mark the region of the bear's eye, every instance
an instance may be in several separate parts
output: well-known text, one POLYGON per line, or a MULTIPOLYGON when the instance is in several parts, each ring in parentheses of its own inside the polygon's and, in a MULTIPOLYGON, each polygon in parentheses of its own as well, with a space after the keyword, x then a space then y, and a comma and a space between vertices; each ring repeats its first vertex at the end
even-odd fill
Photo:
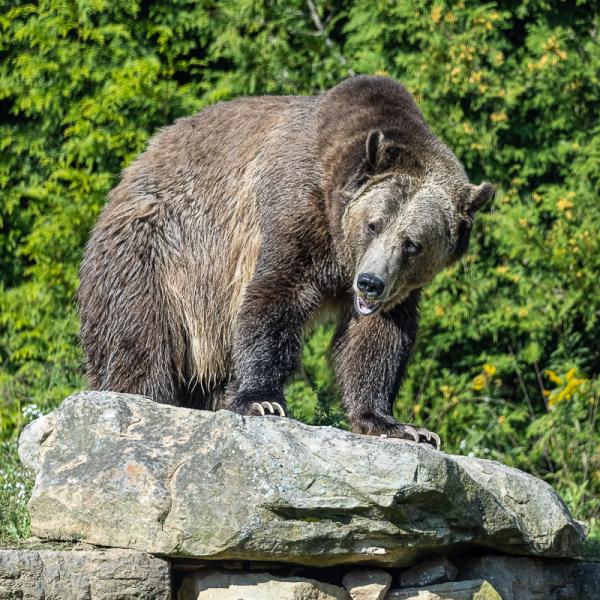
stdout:
POLYGON ((381 231, 381 226, 380 222, 374 221, 366 223, 365 228, 368 235, 373 237, 380 233, 380 229, 381 231))
POLYGON ((418 254, 422 251, 422 245, 409 239, 404 241, 403 246, 404 252, 409 255, 414 256, 418 254))

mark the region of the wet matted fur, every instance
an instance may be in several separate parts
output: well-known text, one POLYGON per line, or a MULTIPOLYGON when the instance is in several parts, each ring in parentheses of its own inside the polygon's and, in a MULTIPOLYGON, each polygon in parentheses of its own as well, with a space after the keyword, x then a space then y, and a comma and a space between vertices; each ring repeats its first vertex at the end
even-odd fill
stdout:
POLYGON ((413 99, 401 85, 385 77, 354 77, 315 97, 248 97, 212 106, 165 129, 152 138, 146 151, 124 172, 92 232, 81 267, 79 292, 81 335, 91 387, 142 394, 164 403, 201 408, 227 408, 248 414, 255 402, 276 401, 284 405, 283 386, 298 363, 303 331, 324 306, 334 310, 339 322, 332 349, 332 362, 353 431, 413 438, 415 433, 392 419, 392 408, 416 335, 420 289, 439 271, 465 253, 475 211, 493 194, 490 184, 471 185, 458 159, 428 128, 413 99), (375 297, 361 289, 358 276, 365 272, 376 277, 385 289, 375 297))

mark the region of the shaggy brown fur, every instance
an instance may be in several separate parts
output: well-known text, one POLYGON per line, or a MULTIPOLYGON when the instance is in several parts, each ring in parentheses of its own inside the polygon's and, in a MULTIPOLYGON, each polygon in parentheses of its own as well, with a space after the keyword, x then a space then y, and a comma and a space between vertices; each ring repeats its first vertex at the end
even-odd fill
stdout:
MULTIPOLYGON (((248 414, 256 401, 283 401, 283 386, 297 364, 304 327, 326 303, 338 313, 339 324, 332 350, 333 362, 353 431, 416 438, 415 431, 394 421, 391 410, 416 334, 419 290, 433 275, 465 252, 475 210, 491 196, 491 185, 471 186, 457 158, 429 130, 411 96, 399 84, 383 77, 355 77, 316 97, 255 97, 218 104, 163 130, 150 141, 148 148, 123 174, 89 239, 80 273, 81 340, 86 354, 90 384, 95 388, 143 394, 163 403, 202 408, 227 408, 248 414), (369 287, 360 277, 366 273, 377 285, 369 287)), ((418 434, 427 441, 431 436, 422 429, 418 434)))

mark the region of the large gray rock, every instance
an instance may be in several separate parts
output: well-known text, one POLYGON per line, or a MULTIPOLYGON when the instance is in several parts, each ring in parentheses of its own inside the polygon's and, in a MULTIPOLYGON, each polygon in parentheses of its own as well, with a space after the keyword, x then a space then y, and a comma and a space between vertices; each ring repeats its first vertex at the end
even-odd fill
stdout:
POLYGON ((285 577, 275 576, 268 573, 242 573, 218 571, 201 571, 186 574, 177 595, 177 600, 352 600, 343 588, 309 579, 298 577, 285 577))
POLYGON ((583 533, 553 489, 541 480, 491 461, 446 454, 413 442, 362 436, 328 427, 310 427, 293 420, 274 417, 243 417, 227 411, 203 412, 161 405, 141 397, 111 393, 86 392, 68 398, 58 410, 25 429, 20 440, 21 458, 38 473, 29 505, 33 534, 45 539, 76 540, 167 555, 227 559, 269 560, 321 566, 353 562, 405 566, 421 556, 471 544, 526 555, 569 556, 577 554, 583 533))
POLYGON ((165 560, 135 551, 118 549, 82 551, 28 550, 0 550, 0 600, 91 600, 169 600, 171 596, 170 564, 165 560))
POLYGON ((460 578, 479 578, 488 580, 501 595, 504 600, 600 600, 600 563, 596 563, 570 560, 529 558, 494 555, 487 555, 457 560, 460 578))

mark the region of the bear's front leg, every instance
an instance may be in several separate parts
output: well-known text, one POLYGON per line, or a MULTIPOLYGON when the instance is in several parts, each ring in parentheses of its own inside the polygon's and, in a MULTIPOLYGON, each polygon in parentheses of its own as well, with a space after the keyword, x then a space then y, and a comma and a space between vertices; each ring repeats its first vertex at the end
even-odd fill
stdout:
POLYGON ((399 389, 416 336, 418 312, 418 293, 415 292, 404 302, 388 312, 382 312, 370 317, 363 317, 354 313, 347 315, 336 333, 332 347, 332 361, 342 393, 342 400, 353 432, 378 436, 382 435, 428 443, 439 449, 441 443, 438 435, 422 428, 397 422, 393 416, 393 403, 399 389))
POLYGON ((267 415, 271 414, 285 416, 284 385, 299 362, 303 326, 318 304, 319 297, 312 286, 289 281, 289 273, 270 272, 255 277, 246 289, 235 326, 233 344, 233 378, 221 407, 242 414, 267 415))

